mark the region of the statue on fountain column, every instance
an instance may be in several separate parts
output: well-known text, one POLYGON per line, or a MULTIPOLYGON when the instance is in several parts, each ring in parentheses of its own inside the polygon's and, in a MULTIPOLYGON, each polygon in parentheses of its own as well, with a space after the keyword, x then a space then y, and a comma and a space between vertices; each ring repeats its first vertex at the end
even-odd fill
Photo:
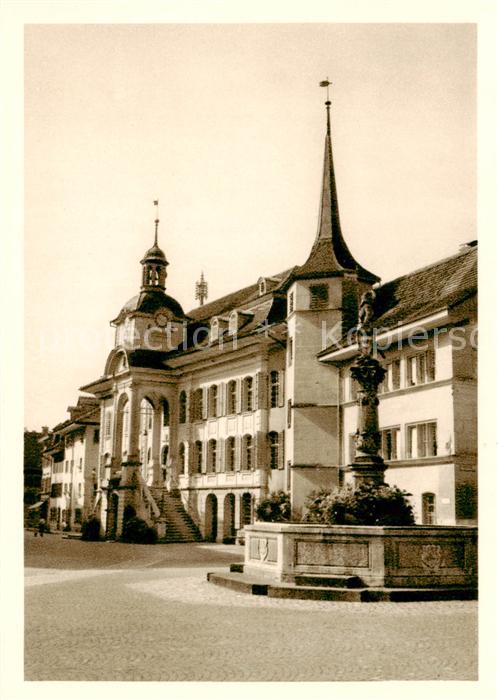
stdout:
POLYGON ((382 483, 384 472, 386 467, 382 458, 379 454, 380 446, 380 435, 378 417, 378 387, 385 375, 385 370, 374 355, 374 308, 375 294, 374 290, 368 290, 362 295, 359 312, 359 322, 357 328, 357 336, 359 355, 350 370, 352 378, 358 383, 358 422, 356 436, 355 458, 350 468, 353 473, 355 487, 367 482, 372 483, 382 483))

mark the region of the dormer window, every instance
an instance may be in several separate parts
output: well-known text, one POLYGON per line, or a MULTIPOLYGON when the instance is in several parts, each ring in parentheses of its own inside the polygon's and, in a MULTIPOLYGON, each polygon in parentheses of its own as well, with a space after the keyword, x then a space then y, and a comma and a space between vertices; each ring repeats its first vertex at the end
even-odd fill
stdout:
POLYGON ((238 327, 238 315, 237 311, 232 311, 229 317, 229 333, 232 335, 236 333, 237 333, 238 327))
POLYGON ((258 282, 259 292, 259 296, 263 296, 267 291, 267 286, 265 278, 260 278, 258 282))
POLYGON ((218 318, 214 318, 211 322, 210 331, 210 342, 215 342, 219 337, 220 327, 218 318))

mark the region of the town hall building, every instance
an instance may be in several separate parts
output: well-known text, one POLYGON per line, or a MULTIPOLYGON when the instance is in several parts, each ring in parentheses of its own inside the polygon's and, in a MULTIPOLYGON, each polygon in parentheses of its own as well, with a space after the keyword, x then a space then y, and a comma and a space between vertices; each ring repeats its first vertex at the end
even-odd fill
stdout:
MULTIPOLYGON (((418 523, 437 524, 473 524, 476 520, 477 441, 476 413, 477 245, 472 241, 451 257, 384 284, 353 257, 342 234, 332 152, 329 100, 318 226, 315 239, 310 235, 310 253, 304 264, 255 280, 252 285, 187 312, 166 290, 168 259, 158 243, 158 223, 156 219, 154 243, 141 260, 142 272, 139 293, 126 302, 112 322, 116 339, 101 376, 80 389, 98 405, 98 425, 94 426, 95 405, 87 406, 92 423, 77 426, 77 435, 98 435, 93 467, 81 481, 92 491, 81 499, 86 515, 97 514, 108 538, 120 536, 127 505, 156 528, 165 540, 234 541, 245 525, 253 522, 256 503, 271 492, 282 490, 290 493, 294 514, 301 514, 307 494, 322 487, 330 489, 349 480, 356 428, 356 388, 348 371, 358 351, 355 335, 360 298, 373 287, 379 357, 387 371, 378 401, 386 481, 409 491, 418 523)), ((64 463, 64 442, 74 429, 65 422, 54 454, 64 463)))

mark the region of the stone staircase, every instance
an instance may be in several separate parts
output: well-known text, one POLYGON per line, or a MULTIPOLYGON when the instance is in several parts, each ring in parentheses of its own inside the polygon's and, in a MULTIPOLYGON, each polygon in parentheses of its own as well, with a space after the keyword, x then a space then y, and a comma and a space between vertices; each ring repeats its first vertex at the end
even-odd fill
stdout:
POLYGON ((149 490, 159 511, 159 515, 153 519, 157 521, 162 521, 166 523, 166 534, 162 541, 168 543, 197 542, 202 541, 202 537, 197 526, 185 509, 179 493, 171 492, 163 487, 149 487, 149 490))

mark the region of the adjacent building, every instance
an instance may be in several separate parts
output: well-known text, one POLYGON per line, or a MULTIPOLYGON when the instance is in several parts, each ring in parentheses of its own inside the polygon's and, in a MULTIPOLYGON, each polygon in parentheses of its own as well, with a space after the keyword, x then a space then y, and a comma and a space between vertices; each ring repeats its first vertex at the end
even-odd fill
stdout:
POLYGON ((54 427, 50 434, 43 440, 44 474, 43 480, 45 499, 48 495, 48 525, 51 530, 71 529, 78 530, 81 526, 82 521, 94 512, 97 489, 98 450, 99 440, 100 409, 98 401, 90 397, 80 397, 76 406, 68 407, 70 418, 54 427))

